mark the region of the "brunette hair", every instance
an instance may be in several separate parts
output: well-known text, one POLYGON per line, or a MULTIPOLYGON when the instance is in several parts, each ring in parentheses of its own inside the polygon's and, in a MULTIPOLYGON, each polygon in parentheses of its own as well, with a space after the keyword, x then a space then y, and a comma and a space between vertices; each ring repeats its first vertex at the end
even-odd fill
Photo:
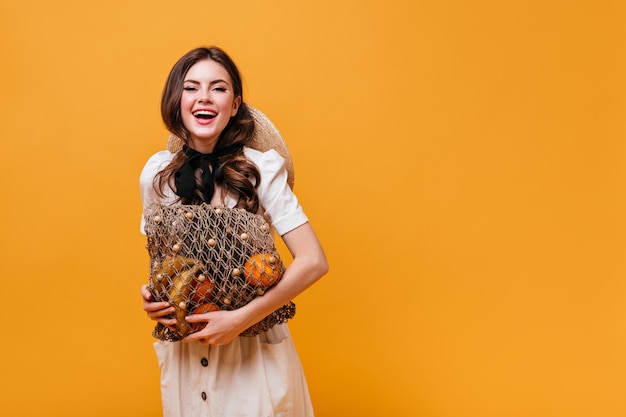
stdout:
MULTIPOLYGON (((161 107, 161 114, 165 125, 170 132, 183 140, 185 144, 189 144, 189 134, 183 123, 181 114, 180 105, 183 90, 184 78, 191 67, 199 61, 208 59, 221 65, 227 72, 231 79, 234 97, 240 97, 241 103, 236 114, 231 119, 220 135, 214 149, 216 151, 227 146, 244 142, 253 136, 255 126, 251 113, 243 99, 243 92, 242 81, 239 71, 234 62, 224 51, 216 47, 201 47, 191 50, 179 59, 173 67, 168 77, 162 94, 161 107)), ((259 203, 256 188, 260 180, 260 174, 258 168, 245 157, 242 149, 235 153, 220 157, 220 165, 216 172, 216 183, 224 188, 225 192, 234 196, 237 201, 236 207, 256 213, 259 207, 259 203)), ((164 191, 166 184, 175 190, 174 177, 176 172, 187 160, 187 155, 180 150, 175 155, 170 164, 156 175, 154 181, 155 190, 159 196, 164 197, 164 191)), ((197 186, 193 196, 188 202, 183 197, 179 200, 184 204, 199 204, 204 202, 204 196, 197 186)))

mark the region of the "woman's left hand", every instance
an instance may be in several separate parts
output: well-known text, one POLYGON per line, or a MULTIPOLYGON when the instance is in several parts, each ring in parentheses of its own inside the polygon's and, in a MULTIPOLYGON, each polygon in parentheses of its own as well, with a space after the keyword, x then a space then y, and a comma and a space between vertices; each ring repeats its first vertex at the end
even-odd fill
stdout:
POLYGON ((227 344, 235 338, 239 334, 245 330, 239 317, 237 310, 229 311, 221 310, 206 313, 194 314, 186 317, 187 322, 191 324, 200 323, 199 328, 203 323, 207 323, 202 329, 189 335, 182 340, 183 342, 200 341, 200 343, 210 345, 223 345, 227 344))

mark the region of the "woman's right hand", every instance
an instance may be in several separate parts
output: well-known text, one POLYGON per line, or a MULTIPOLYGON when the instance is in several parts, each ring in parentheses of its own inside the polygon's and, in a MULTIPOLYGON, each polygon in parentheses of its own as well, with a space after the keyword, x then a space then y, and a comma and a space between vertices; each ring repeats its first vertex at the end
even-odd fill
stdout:
POLYGON ((167 316, 175 312, 175 308, 168 302, 152 302, 152 296, 145 283, 141 288, 141 293, 143 300, 143 309, 149 318, 156 321, 175 331, 176 321, 175 319, 167 316))

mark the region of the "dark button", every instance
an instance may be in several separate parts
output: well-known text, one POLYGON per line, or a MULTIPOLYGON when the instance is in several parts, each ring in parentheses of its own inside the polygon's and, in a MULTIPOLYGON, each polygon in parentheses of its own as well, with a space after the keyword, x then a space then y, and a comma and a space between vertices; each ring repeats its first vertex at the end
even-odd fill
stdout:
POLYGON ((201 394, 202 400, 206 401, 207 396, 205 392, 202 392, 201 394))
POLYGON ((208 359, 206 358, 202 358, 201 361, 202 366, 207 367, 208 365, 208 359))

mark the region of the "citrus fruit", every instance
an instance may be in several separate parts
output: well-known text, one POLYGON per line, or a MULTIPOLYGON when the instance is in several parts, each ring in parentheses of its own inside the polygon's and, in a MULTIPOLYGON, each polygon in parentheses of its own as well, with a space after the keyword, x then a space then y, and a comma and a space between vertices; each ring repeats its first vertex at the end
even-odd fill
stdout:
POLYGON ((244 275, 249 283, 255 286, 259 286, 268 287, 278 282, 281 277, 283 272, 281 263, 277 256, 267 253, 260 253, 252 256, 247 260, 244 266, 244 275))
POLYGON ((213 297, 213 293, 215 289, 215 285, 210 279, 206 279, 202 281, 196 280, 196 281, 191 294, 191 301, 196 304, 200 304, 209 301, 213 297))

